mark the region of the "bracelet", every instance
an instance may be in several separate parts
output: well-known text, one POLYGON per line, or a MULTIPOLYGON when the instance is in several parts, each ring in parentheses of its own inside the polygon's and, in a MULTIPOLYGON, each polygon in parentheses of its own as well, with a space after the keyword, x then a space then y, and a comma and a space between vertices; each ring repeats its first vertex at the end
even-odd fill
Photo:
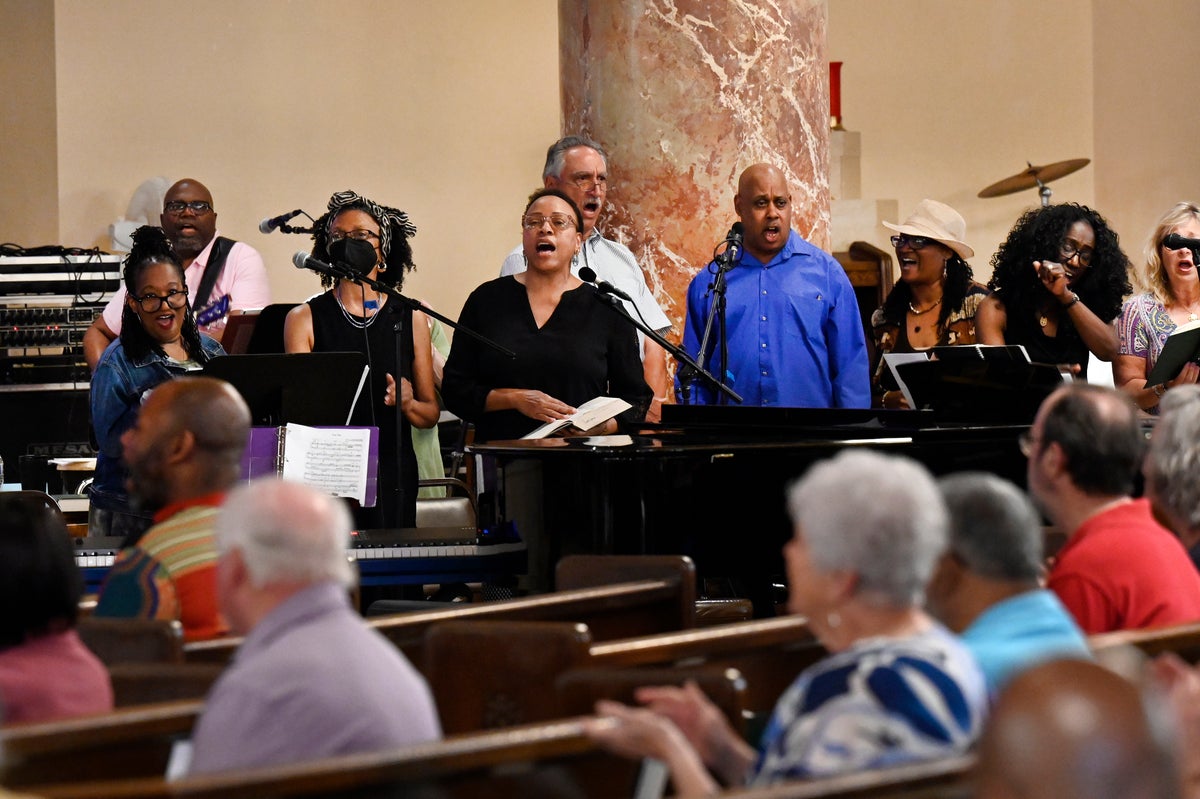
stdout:
POLYGON ((1080 302, 1080 298, 1078 294, 1072 291, 1072 298, 1069 302, 1062 305, 1063 309, 1069 309, 1076 304, 1080 302))
POLYGON ((1156 397, 1161 398, 1165 394, 1166 388, 1162 383, 1151 386, 1151 389, 1156 396, 1156 397))

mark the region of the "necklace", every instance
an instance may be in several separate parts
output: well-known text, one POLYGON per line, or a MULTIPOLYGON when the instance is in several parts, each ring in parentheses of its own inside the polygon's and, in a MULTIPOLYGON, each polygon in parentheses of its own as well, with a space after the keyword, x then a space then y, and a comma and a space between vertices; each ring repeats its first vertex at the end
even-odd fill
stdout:
POLYGON ((915 316, 921 316, 931 311, 942 303, 942 299, 940 298, 927 308, 919 310, 915 307, 911 301, 908 303, 908 307, 911 313, 915 316))
POLYGON ((368 317, 364 320, 350 313, 341 301, 339 291, 335 288, 333 292, 337 303, 344 317, 349 324, 358 329, 364 329, 372 325, 379 316, 378 312, 368 317))

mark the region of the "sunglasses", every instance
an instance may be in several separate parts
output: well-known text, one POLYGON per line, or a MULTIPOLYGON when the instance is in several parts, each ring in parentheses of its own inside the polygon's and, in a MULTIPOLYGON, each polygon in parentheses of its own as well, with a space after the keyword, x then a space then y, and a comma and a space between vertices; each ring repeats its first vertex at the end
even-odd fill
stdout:
POLYGON ((891 244, 897 249, 906 246, 915 251, 923 249, 938 242, 932 238, 901 234, 890 237, 891 244))

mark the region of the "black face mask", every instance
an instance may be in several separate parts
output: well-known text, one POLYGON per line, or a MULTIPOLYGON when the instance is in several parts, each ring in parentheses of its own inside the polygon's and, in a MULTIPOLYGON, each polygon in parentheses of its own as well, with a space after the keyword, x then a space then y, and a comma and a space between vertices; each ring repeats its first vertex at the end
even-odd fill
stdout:
POLYGON ((352 271, 363 275, 368 274, 377 263, 377 253, 370 241, 348 238, 344 238, 330 244, 327 248, 331 259, 334 264, 348 266, 352 271))

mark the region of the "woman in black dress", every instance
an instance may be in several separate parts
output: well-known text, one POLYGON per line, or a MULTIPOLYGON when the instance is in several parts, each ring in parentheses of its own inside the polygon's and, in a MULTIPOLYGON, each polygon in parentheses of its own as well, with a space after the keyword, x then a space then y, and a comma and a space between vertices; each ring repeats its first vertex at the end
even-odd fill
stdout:
MULTIPOLYGON (((493 280, 477 288, 467 299, 458 322, 517 353, 512 359, 464 335, 456 336, 444 373, 442 392, 448 409, 476 425, 476 441, 519 438, 549 421, 567 417, 581 404, 603 395, 625 398, 633 407, 618 417, 622 422, 641 422, 652 395, 643 377, 634 328, 605 305, 592 287, 586 286, 570 272, 571 259, 581 246, 582 226, 579 208, 565 194, 553 188, 534 192, 522 216, 523 249, 528 268, 522 273, 493 280)), ((589 433, 616 432, 615 419, 589 433)))
MULTIPOLYGON (((428 322, 424 315, 363 285, 323 275, 322 283, 328 290, 289 312, 285 325, 286 352, 364 352, 370 369, 368 383, 357 403, 351 425, 378 426, 380 438, 379 495, 376 507, 360 509, 355 523, 372 528, 414 527, 418 475, 409 426, 428 428, 438 423, 439 411, 435 393, 428 322), (394 377, 397 361, 397 325, 405 338, 398 379, 394 377), (397 458, 396 431, 398 417, 403 438, 397 458), (396 491, 402 489, 403 499, 397 514, 396 491)), ((379 205, 349 190, 332 195, 326 213, 314 223, 312 257, 323 262, 347 265, 369 277, 399 290, 405 273, 414 268, 408 238, 417 232, 402 211, 379 205)))

